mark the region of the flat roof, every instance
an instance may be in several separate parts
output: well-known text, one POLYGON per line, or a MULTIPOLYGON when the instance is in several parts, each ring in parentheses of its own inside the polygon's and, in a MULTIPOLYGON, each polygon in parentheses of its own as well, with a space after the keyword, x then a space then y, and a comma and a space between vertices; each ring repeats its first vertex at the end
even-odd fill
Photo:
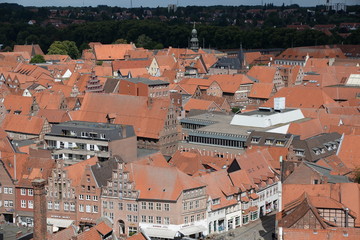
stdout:
POLYGON ((116 124, 106 123, 89 122, 83 121, 70 121, 62 123, 56 125, 56 126, 63 127, 73 127, 86 128, 95 129, 93 128, 100 129, 118 129, 122 127, 129 126, 127 125, 116 124))

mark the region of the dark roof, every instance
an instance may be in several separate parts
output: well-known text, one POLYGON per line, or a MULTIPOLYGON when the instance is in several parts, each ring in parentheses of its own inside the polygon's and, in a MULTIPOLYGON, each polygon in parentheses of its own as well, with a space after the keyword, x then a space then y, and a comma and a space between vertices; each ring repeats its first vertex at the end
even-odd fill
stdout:
POLYGON ((142 83, 150 86, 153 85, 169 85, 169 82, 164 81, 160 80, 151 80, 147 78, 142 78, 138 77, 140 78, 129 78, 124 80, 127 81, 135 83, 142 83))
POLYGON ((276 140, 281 140, 285 141, 284 146, 287 146, 293 135, 291 134, 285 134, 268 132, 254 131, 249 135, 249 136, 245 144, 247 146, 253 145, 260 146, 276 146, 276 140), (260 142, 254 143, 251 142, 253 137, 258 137, 260 142), (267 140, 274 140, 270 142, 272 143, 267 142, 266 144, 265 141, 267 140))
POLYGON ((119 82, 119 79, 109 78, 108 78, 105 83, 103 89, 104 93, 114 93, 115 89, 119 82))
POLYGON ((341 183, 352 182, 347 178, 349 177, 338 175, 333 175, 330 173, 332 170, 333 169, 321 166, 320 166, 316 164, 304 161, 304 162, 307 166, 311 168, 323 176, 327 177, 327 181, 330 183, 341 183))
POLYGON ((294 149, 297 149, 304 150, 305 156, 305 160, 312 162, 314 162, 322 158, 323 158, 336 154, 336 152, 339 146, 339 139, 341 138, 341 134, 334 132, 332 133, 325 133, 321 134, 302 140, 298 139, 294 139, 292 143, 294 149), (332 145, 336 146, 330 150, 328 150, 327 146, 328 144, 332 145), (317 155, 316 151, 320 151, 317 155), (322 148, 324 152, 321 152, 322 148))
POLYGON ((213 68, 221 68, 230 69, 234 69, 238 70, 242 68, 241 63, 239 58, 230 58, 222 57, 224 58, 220 58, 215 64, 210 67, 213 68))
POLYGON ((92 171, 96 181, 99 187, 102 187, 107 185, 107 180, 111 179, 113 171, 112 170, 117 168, 118 161, 120 161, 116 159, 121 159, 121 158, 117 156, 118 157, 113 157, 109 158, 109 160, 103 162, 99 162, 91 167, 91 171, 92 171))
POLYGON ((151 149, 137 148, 137 157, 140 158, 150 155, 154 154, 155 153, 159 151, 157 150, 151 149))

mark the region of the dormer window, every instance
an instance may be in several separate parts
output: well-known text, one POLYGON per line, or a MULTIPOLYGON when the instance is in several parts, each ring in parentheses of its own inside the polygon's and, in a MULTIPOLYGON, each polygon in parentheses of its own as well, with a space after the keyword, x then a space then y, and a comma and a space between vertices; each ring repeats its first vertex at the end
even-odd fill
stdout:
POLYGON ((216 198, 218 199, 213 199, 212 201, 212 205, 215 205, 220 204, 220 198, 216 198))
POLYGON ((321 151, 319 148, 314 148, 312 149, 313 151, 316 155, 320 155, 321 151))
POLYGON ((284 146, 285 145, 285 141, 283 140, 276 140, 276 146, 284 146))
POLYGON ((260 139, 260 137, 252 137, 251 139, 251 143, 259 143, 260 139))
POLYGON ((304 156, 304 150, 300 149, 295 149, 294 151, 296 156, 304 156))
POLYGON ((265 141, 265 145, 272 145, 274 143, 274 139, 266 139, 265 141))

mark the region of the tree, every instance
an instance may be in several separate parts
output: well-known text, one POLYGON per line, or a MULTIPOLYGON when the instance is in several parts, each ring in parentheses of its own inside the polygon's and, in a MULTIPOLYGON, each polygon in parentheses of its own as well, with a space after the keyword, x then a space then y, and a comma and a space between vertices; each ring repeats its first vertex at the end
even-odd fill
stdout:
POLYGON ((354 181, 354 182, 359 183, 360 183, 360 167, 358 167, 353 171, 354 181))
POLYGON ((40 63, 44 63, 46 62, 44 58, 44 56, 37 54, 38 55, 34 55, 30 61, 30 63, 35 63, 33 64, 40 63))
POLYGON ((75 59, 79 57, 79 51, 75 43, 76 42, 66 40, 64 41, 56 41, 52 43, 48 50, 48 55, 58 55, 56 54, 64 55, 68 55, 72 58, 75 59))
POLYGON ((116 44, 127 44, 127 40, 122 38, 118 39, 113 43, 116 44))

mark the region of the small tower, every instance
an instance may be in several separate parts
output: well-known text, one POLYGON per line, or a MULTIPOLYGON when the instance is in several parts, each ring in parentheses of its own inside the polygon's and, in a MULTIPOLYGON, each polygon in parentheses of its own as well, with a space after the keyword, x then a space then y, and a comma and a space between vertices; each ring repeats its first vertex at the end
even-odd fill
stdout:
POLYGON ((197 30, 195 28, 195 23, 194 21, 194 26, 192 31, 191 34, 192 36, 190 42, 190 49, 196 51, 199 49, 199 41, 197 37, 197 30))

